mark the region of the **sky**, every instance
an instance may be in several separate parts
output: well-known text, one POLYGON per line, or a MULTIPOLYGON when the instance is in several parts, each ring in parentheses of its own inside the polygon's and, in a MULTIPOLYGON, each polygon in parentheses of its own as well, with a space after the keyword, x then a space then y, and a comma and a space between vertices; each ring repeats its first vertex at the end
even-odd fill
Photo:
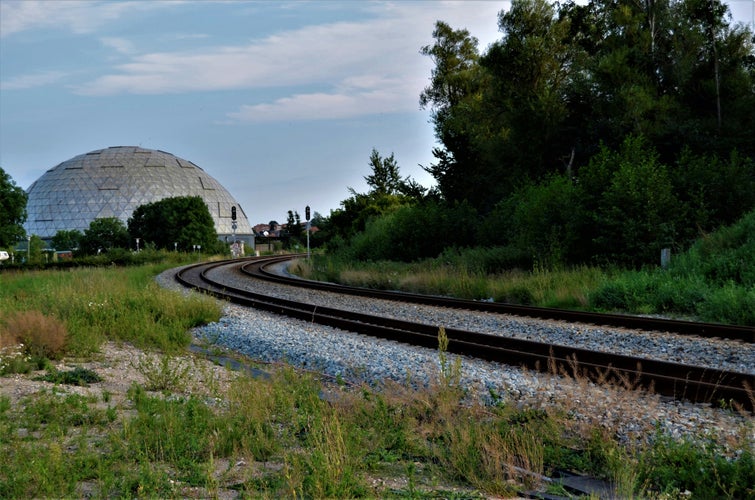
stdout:
MULTIPOLYGON (((371 174, 369 159, 373 147, 383 158, 393 154, 403 176, 409 176, 428 188, 434 179, 422 169, 433 162, 432 150, 436 145, 429 110, 420 110, 419 95, 429 83, 433 62, 419 50, 433 43, 432 32, 438 19, 457 29, 465 28, 478 39, 481 52, 499 37, 496 15, 510 6, 509 1, 334 1, 243 1, 239 0, 149 1, 0 0, 0 166, 25 190, 50 168, 77 155, 112 146, 135 146, 162 150, 195 163, 221 183, 240 204, 252 225, 274 221, 285 222, 288 210, 297 211, 304 219, 305 205, 326 217, 350 196, 349 189, 368 192, 364 177, 371 174)), ((727 0, 735 21, 750 23, 755 19, 755 0, 727 0)))

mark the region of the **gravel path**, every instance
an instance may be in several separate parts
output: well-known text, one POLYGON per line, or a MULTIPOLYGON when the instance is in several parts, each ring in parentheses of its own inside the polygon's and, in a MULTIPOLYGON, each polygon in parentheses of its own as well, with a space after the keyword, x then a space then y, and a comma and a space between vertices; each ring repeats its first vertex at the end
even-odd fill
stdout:
MULTIPOLYGON (((598 386, 589 382, 527 371, 505 365, 451 355, 451 360, 461 359, 461 383, 473 397, 481 398, 486 404, 499 403, 536 408, 556 407, 570 415, 576 424, 599 425, 609 429, 622 439, 631 441, 644 440, 658 428, 675 437, 707 435, 723 444, 743 430, 753 433, 752 416, 712 409, 706 406, 667 401, 653 395, 598 386)), ((404 345, 227 303, 220 321, 194 330, 195 338, 227 347, 255 359, 268 362, 285 361, 295 366, 313 370, 354 383, 365 383, 375 386, 388 379, 417 386, 426 386, 439 380, 440 358, 437 350, 404 345)), ((691 339, 669 333, 632 331, 463 311, 346 296, 267 283, 256 280, 243 280, 219 267, 211 276, 255 292, 341 309, 346 309, 444 326, 607 351, 619 346, 628 354, 641 354, 659 359, 755 373, 755 347, 741 342, 691 339)), ((161 274, 157 279, 162 286, 179 289, 172 270, 161 274)))

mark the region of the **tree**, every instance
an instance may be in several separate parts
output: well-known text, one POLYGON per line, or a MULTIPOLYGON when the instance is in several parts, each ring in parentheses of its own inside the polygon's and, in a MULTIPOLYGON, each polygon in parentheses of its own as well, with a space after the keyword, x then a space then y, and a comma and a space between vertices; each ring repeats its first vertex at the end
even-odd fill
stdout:
POLYGON ((113 217, 109 218, 101 218, 93 220, 85 231, 79 243, 79 252, 86 255, 91 255, 117 248, 125 249, 129 247, 129 233, 126 227, 120 219, 113 217))
POLYGON ((572 126, 568 98, 568 89, 578 68, 579 49, 570 41, 570 20, 557 15, 556 8, 545 0, 514 0, 510 10, 500 12, 498 24, 503 38, 490 46, 479 62, 491 79, 483 95, 483 109, 487 110, 489 133, 476 135, 483 162, 489 170, 502 171, 496 176, 507 185, 502 194, 510 193, 525 177, 536 180, 564 168, 576 147, 575 131, 572 126))
POLYGON ((433 32, 434 44, 422 47, 420 52, 433 60, 435 66, 431 74, 431 84, 422 91, 419 101, 421 109, 430 108, 436 136, 443 147, 433 149, 433 154, 439 161, 423 168, 435 178, 440 194, 449 202, 468 200, 474 203, 487 196, 479 196, 478 188, 485 188, 490 186, 482 181, 485 173, 473 144, 475 135, 479 129, 480 110, 480 89, 484 88, 483 77, 479 64, 478 40, 466 30, 454 30, 446 22, 438 21, 433 32))
POLYGON ((373 147, 369 163, 373 174, 364 177, 370 188, 369 193, 358 193, 351 187, 347 188, 353 196, 341 202, 341 208, 331 212, 328 227, 333 236, 348 238, 356 233, 364 230, 367 222, 371 219, 392 211, 401 206, 418 202, 424 194, 424 188, 408 176, 404 179, 401 178, 399 167, 392 153, 389 158, 383 158, 373 147))
POLYGON ((214 251, 219 242, 212 217, 206 204, 200 196, 181 196, 168 198, 137 207, 128 222, 129 232, 133 238, 140 237, 145 243, 150 242, 158 248, 173 249, 176 242, 181 249, 191 249, 195 245, 199 245, 208 251, 214 251))
POLYGON ((296 239, 300 238, 303 231, 300 217, 297 211, 289 210, 287 214, 287 221, 286 230, 289 236, 296 239))
POLYGON ((58 230, 51 240, 53 248, 60 250, 73 250, 78 248, 83 235, 82 231, 76 230, 58 230))
POLYGON ((580 171, 579 184, 582 191, 579 197, 589 211, 591 219, 590 236, 585 238, 593 242, 595 255, 617 263, 637 266, 657 262, 662 248, 675 246, 682 213, 682 209, 674 191, 668 167, 660 161, 659 155, 646 139, 639 137, 627 137, 619 151, 613 151, 606 148, 580 171))
POLYGON ((0 167, 0 248, 13 246, 18 241, 24 237, 25 233, 23 225, 27 217, 26 207, 27 199, 27 195, 25 191, 16 185, 9 175, 0 167))
POLYGON ((382 158, 376 149, 372 148, 369 164, 372 170, 372 174, 364 177, 373 194, 380 195, 396 194, 401 191, 402 181, 399 171, 398 165, 394 157, 393 153, 387 158, 382 158))
POLYGON ((719 0, 597 0, 551 4, 545 0, 513 0, 510 10, 499 13, 499 26, 502 36, 481 55, 476 53, 476 40, 465 30, 454 31, 446 23, 436 23, 435 43, 420 50, 435 62, 430 85, 420 94, 420 106, 431 107, 436 138, 442 146, 432 151, 438 162, 425 168, 436 180, 441 196, 448 202, 468 200, 483 214, 520 187, 558 173, 571 176, 605 145, 617 149, 627 136, 643 136, 654 146, 664 164, 673 164, 685 146, 698 154, 715 154, 725 158, 735 149, 747 157, 755 155, 755 60, 752 34, 747 27, 727 25, 727 7, 719 0))

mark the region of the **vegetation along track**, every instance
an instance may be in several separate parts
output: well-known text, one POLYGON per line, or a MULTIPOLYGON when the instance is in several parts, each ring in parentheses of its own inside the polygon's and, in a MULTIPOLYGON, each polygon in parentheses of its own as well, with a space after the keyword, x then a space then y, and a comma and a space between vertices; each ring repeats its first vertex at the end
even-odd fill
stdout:
MULTIPOLYGON (((251 279, 262 279, 297 286, 317 288, 339 293, 356 294, 367 297, 420 303, 428 305, 561 320, 566 321, 703 336, 735 339, 746 342, 755 342, 755 332, 753 328, 646 318, 623 315, 608 315, 452 299, 441 297, 372 290, 284 277, 269 271, 267 267, 298 256, 240 259, 195 265, 182 269, 175 278, 185 286, 197 289, 235 303, 342 329, 424 347, 438 348, 438 325, 428 325, 340 310, 258 294, 215 281, 207 276, 207 271, 220 266, 229 266, 251 279)), ((663 396, 703 403, 734 402, 755 413, 753 394, 755 375, 570 347, 446 328, 449 352, 541 371, 576 374, 597 381, 650 389, 663 396)))

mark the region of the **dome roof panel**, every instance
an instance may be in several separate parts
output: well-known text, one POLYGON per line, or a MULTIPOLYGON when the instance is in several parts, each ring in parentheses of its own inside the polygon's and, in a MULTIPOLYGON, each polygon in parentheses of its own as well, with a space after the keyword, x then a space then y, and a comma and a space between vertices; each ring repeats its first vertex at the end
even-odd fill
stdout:
POLYGON ((86 229, 94 218, 108 216, 117 217, 125 224, 138 206, 174 196, 200 196, 206 203, 214 221, 217 234, 231 234, 230 206, 234 205, 238 208, 237 235, 249 235, 253 233, 242 207, 219 182, 193 163, 163 151, 130 146, 119 146, 89 152, 62 162, 49 170, 30 186, 28 192, 26 232, 50 239, 58 230, 86 229))

